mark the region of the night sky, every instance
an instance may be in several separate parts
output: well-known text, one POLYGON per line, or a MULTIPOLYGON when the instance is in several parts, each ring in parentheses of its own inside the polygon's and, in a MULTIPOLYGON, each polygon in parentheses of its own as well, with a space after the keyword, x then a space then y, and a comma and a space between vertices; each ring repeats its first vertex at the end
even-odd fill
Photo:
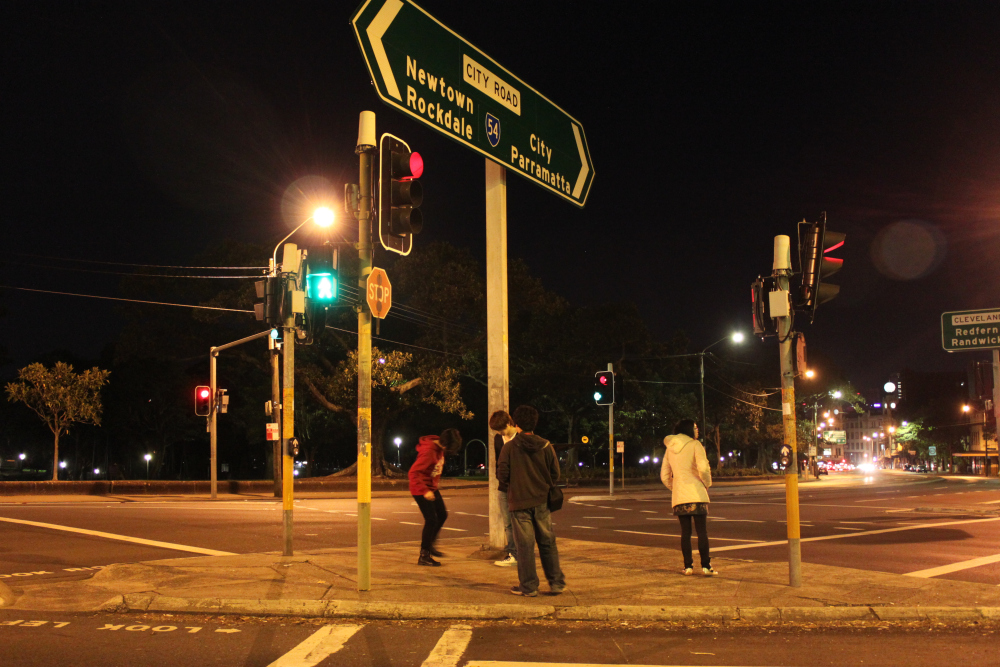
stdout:
MULTIPOLYGON (((827 211, 831 229, 848 233, 838 299, 820 307, 815 325, 804 327, 810 347, 839 366, 860 387, 879 385, 891 371, 957 369, 979 354, 947 355, 940 347, 940 312, 1000 306, 997 248, 1000 244, 1000 8, 994 3, 759 3, 427 2, 420 5, 582 122, 597 174, 587 204, 582 211, 511 172, 508 178, 509 255, 523 258, 547 287, 581 305, 628 299, 639 303, 653 332, 664 339, 683 329, 697 350, 738 328, 750 330, 750 282, 771 270, 772 239, 827 211)), ((274 244, 298 222, 281 212, 285 189, 304 176, 325 177, 337 194, 358 175, 355 151, 358 112, 375 110, 379 128, 404 138, 425 158, 425 227, 415 246, 443 239, 484 257, 484 159, 380 102, 349 24, 354 2, 289 3, 91 3, 7 2, 2 11, 3 223, 6 249, 0 284, 116 296, 119 276, 46 269, 54 262, 25 255, 149 264, 186 264, 212 244, 227 238, 274 244)), ((1 290, 11 363, 3 374, 56 347, 93 359, 115 338, 118 324, 111 302, 1 290)), ((778 354, 771 340, 749 344, 746 359, 778 354)), ((130 270, 112 265, 79 265, 90 270, 130 270)))

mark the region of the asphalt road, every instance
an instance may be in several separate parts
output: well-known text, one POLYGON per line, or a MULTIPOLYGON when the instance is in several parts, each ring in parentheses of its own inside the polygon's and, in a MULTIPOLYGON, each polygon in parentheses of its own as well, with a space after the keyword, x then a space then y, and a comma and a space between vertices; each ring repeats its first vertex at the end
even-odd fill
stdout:
POLYGON ((70 664, 76 667, 233 665, 299 667, 310 665, 349 667, 524 667, 545 662, 548 666, 615 664, 644 665, 840 666, 847 665, 919 667, 959 662, 965 667, 996 666, 996 627, 922 625, 873 627, 735 626, 558 622, 478 622, 458 624, 443 622, 331 622, 318 620, 221 618, 192 615, 147 615, 58 614, 0 611, 0 649, 5 667, 70 664))
MULTIPOLYGON (((921 513, 913 509, 944 506, 990 508, 1000 504, 1000 486, 992 481, 881 473, 871 477, 839 475, 800 486, 804 562, 995 584, 1000 583, 1000 556, 986 564, 968 562, 1000 555, 1000 517, 966 514, 921 513)), ((0 579, 85 578, 102 565, 218 552, 243 553, 281 550, 281 504, 271 499, 213 501, 163 498, 155 500, 0 503, 0 579)), ((555 517, 557 535, 568 538, 678 549, 678 530, 666 490, 619 495, 609 502, 603 489, 577 492, 555 517)), ((787 558, 784 493, 780 485, 714 489, 709 528, 716 567, 724 568, 726 560, 783 561, 787 558)), ((297 550, 353 546, 356 538, 356 503, 351 499, 297 499, 294 542, 297 550)), ((409 495, 373 500, 373 543, 418 541, 423 520, 409 495)), ((487 504, 482 488, 447 494, 450 515, 441 538, 485 535, 488 529, 487 504)))

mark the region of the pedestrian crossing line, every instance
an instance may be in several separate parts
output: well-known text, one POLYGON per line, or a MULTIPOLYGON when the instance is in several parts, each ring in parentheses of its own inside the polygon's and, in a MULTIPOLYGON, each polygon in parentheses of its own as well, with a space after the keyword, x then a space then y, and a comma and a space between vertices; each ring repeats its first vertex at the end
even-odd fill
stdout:
POLYGON ((412 522, 400 521, 399 523, 407 525, 411 525, 418 526, 423 525, 421 524, 412 522))
POLYGON ((271 663, 268 667, 314 667, 331 655, 342 649, 345 644, 362 626, 358 625, 327 625, 319 629, 298 645, 271 663))
POLYGON ((761 523, 765 522, 762 520, 737 519, 728 519, 717 517, 708 517, 714 521, 731 522, 742 522, 761 523))
POLYGON ((429 655, 423 662, 421 667, 457 667, 472 638, 472 630, 470 625, 454 625, 444 632, 429 655))
POLYGON ((857 531, 864 531, 864 529, 862 528, 846 527, 839 526, 835 526, 832 528, 836 530, 857 531))
POLYGON ((650 510, 640 510, 640 512, 645 513, 658 513, 658 512, 650 510))
POLYGON ((440 529, 444 530, 462 532, 469 532, 465 529, 461 529, 449 527, 443 527, 440 529))
POLYGON ((474 516, 484 518, 488 518, 488 515, 469 513, 457 511, 456 510, 455 514, 467 516, 474 516))
POLYGON ((586 526, 571 526, 571 528, 586 529, 597 529, 596 527, 586 526))

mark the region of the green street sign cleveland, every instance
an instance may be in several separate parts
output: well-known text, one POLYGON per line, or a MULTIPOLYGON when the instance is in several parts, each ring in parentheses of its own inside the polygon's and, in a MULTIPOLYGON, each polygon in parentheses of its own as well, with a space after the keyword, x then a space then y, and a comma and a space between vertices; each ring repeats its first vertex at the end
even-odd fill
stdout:
POLYGON ((595 174, 581 123, 409 0, 366 0, 352 17, 352 25, 378 94, 385 103, 583 208, 595 174))
POLYGON ((946 312, 942 314, 941 324, 942 328, 942 346, 947 352, 984 350, 1000 348, 1000 309, 977 310, 946 312))

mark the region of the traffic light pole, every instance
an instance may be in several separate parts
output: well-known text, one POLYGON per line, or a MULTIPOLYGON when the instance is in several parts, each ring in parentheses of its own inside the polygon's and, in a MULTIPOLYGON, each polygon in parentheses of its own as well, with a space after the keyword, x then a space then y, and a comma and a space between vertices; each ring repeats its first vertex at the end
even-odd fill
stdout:
MULTIPOLYGON (((282 489, 283 523, 283 556, 293 556, 293 474, 294 462, 291 450, 290 442, 294 434, 294 353, 296 332, 295 327, 295 314, 291 312, 286 316, 284 324, 283 344, 282 419, 281 437, 282 449, 282 489)), ((293 285, 289 279, 288 288, 291 293, 293 285)), ((291 302, 291 294, 287 300, 291 302)))
MULTIPOLYGON (((785 471, 787 537, 789 550, 789 582, 792 587, 801 587, 801 556, 798 481, 798 467, 794 380, 794 337, 792 327, 791 309, 789 305, 788 315, 777 317, 777 332, 779 345, 784 441, 791 451, 789 467, 785 471)), ((774 243, 774 255, 773 272, 778 290, 788 293, 791 270, 789 251, 789 236, 776 236, 774 243)))
POLYGON ((226 344, 210 348, 210 377, 211 407, 208 419, 208 430, 210 434, 210 487, 212 500, 217 498, 217 423, 219 404, 218 400, 217 371, 217 360, 219 352, 268 335, 269 330, 226 344))
MULTIPOLYGON (((366 300, 362 298, 358 307, 358 397, 357 430, 357 501, 358 505, 357 562, 357 589, 363 592, 371 589, 371 342, 371 313, 367 309, 366 300)), ((357 214, 359 230, 359 290, 362 295, 367 292, 367 281, 372 269, 372 225, 371 214, 373 207, 372 157, 376 149, 375 113, 366 111, 360 114, 358 144, 356 150, 359 156, 359 178, 360 206, 357 214)))
MULTIPOLYGON (((614 442, 614 420, 613 422, 614 405, 613 401, 608 405, 609 415, 609 496, 613 496, 614 490, 614 455, 615 451, 614 442)), ((613 364, 609 362, 606 370, 613 371, 613 364)))
POLYGON ((272 473, 274 488, 274 497, 278 498, 282 497, 282 457, 280 427, 281 421, 281 395, 279 350, 273 338, 268 337, 271 368, 271 401, 272 405, 270 418, 272 423, 277 423, 279 430, 278 439, 273 442, 272 449, 272 473))

